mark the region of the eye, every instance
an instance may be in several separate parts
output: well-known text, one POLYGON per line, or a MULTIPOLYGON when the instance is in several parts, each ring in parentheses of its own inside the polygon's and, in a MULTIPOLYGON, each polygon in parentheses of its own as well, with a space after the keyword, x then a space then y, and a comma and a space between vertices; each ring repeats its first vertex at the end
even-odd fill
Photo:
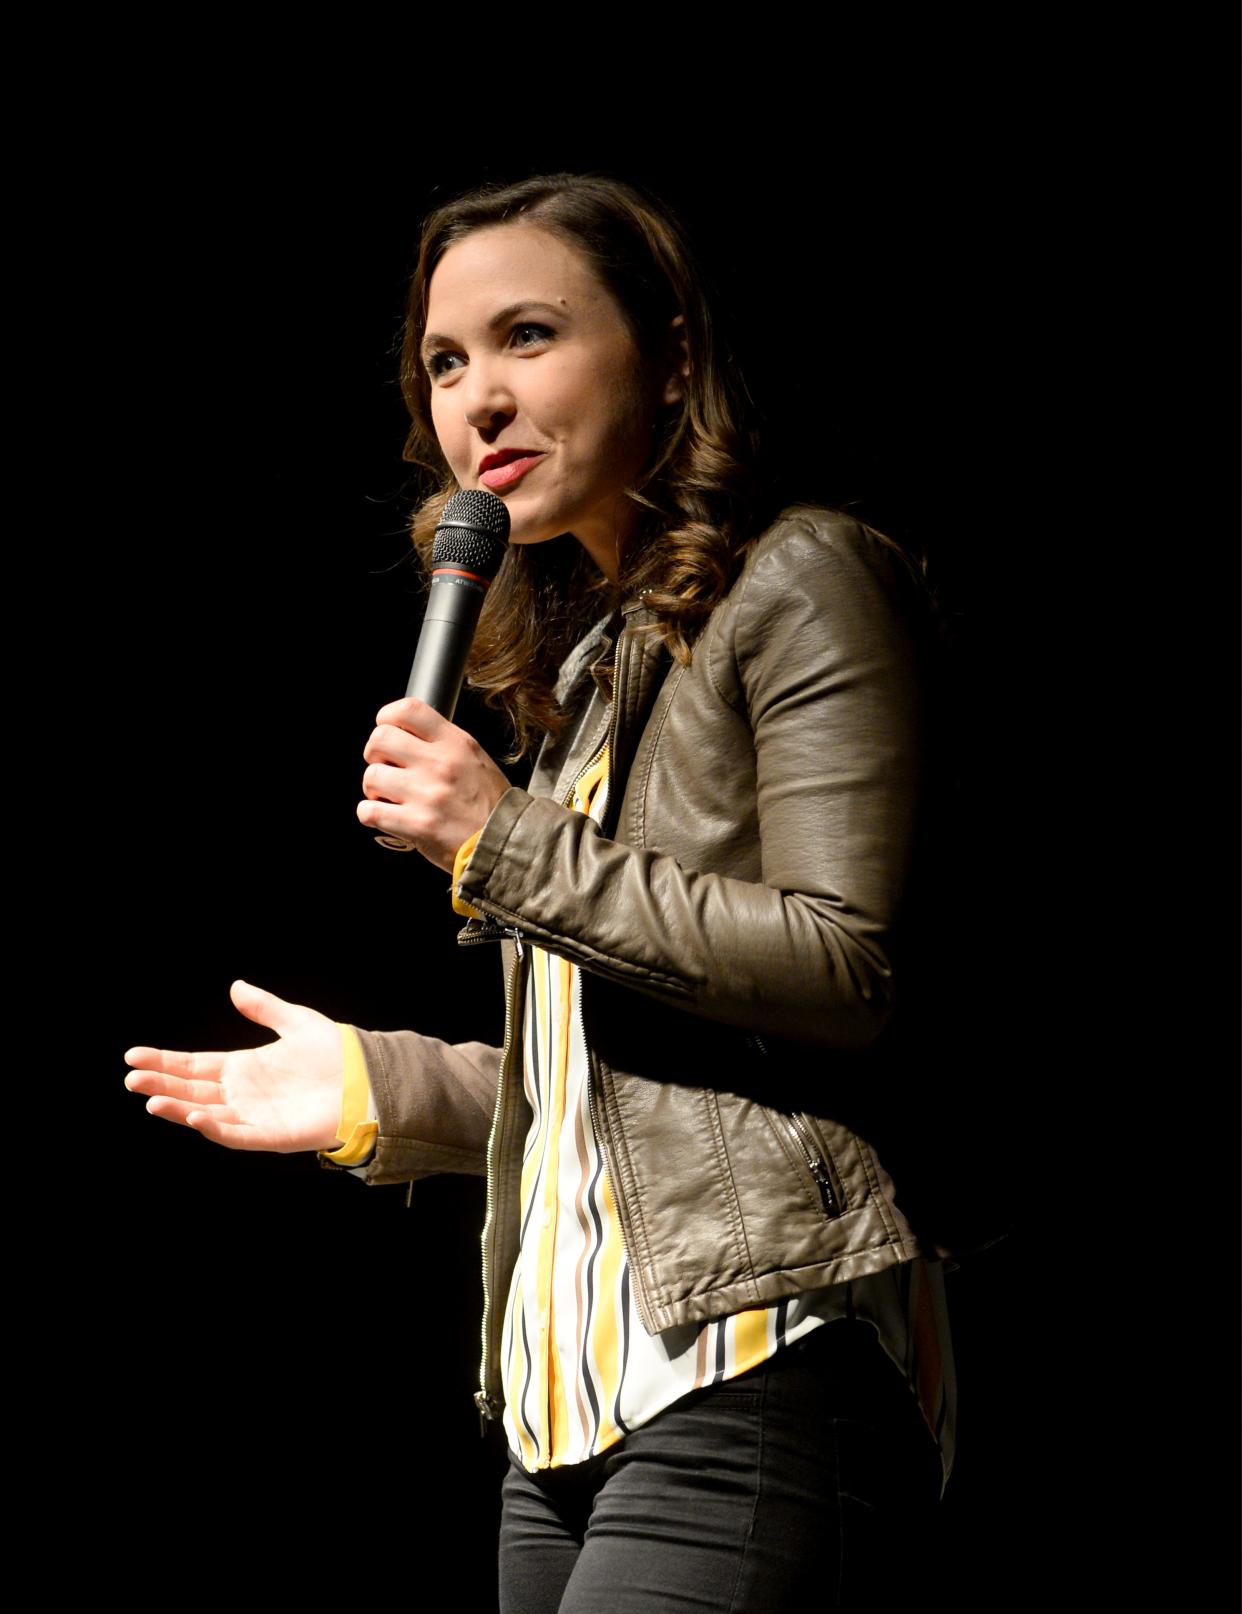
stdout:
POLYGON ((510 334, 510 342, 513 347, 523 349, 539 346, 554 339, 554 333, 550 328, 536 323, 524 322, 514 326, 510 334))
POLYGON ((462 355, 448 350, 440 350, 432 353, 425 359, 425 365, 429 375, 434 381, 462 362, 462 355))

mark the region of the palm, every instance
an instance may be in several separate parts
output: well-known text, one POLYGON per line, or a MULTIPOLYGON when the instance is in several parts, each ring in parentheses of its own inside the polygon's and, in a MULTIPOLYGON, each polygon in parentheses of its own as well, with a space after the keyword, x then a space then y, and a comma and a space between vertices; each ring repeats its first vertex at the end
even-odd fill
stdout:
MULTIPOLYGON (((234 1051, 223 1058, 219 1080, 220 1103, 211 1116, 216 1122, 250 1128, 258 1140, 256 1147, 286 1151, 320 1147, 325 1130, 335 1136, 340 1104, 340 1084, 337 1080, 326 1094, 310 1076, 320 1052, 320 1027, 312 1025, 309 1035, 293 1034, 258 1049, 234 1051)), ((339 1041, 335 1026, 329 1025, 332 1040, 339 1041)))
POLYGON ((148 1095, 147 1110, 156 1115, 185 1125, 228 1147, 282 1152, 335 1147, 340 1105, 342 1066, 339 1030, 328 1017, 239 982, 231 990, 235 1005, 250 1018, 277 1031, 278 1039, 259 1048, 220 1052, 185 1053, 142 1046, 129 1050, 125 1057, 135 1068, 125 1081, 129 1089, 148 1095))

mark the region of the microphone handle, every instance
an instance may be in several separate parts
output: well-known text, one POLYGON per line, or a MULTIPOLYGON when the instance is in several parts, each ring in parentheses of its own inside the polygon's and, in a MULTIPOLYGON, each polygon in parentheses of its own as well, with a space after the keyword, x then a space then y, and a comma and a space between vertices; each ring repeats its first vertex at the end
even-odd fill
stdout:
MULTIPOLYGON (((488 585, 465 573, 444 569, 433 574, 428 602, 405 695, 423 700, 447 720, 452 721, 464 679, 466 661, 488 585)), ((376 834, 376 843, 388 849, 405 852, 416 850, 413 843, 396 834, 376 834)))
POLYGON ((485 590, 469 579, 454 573, 440 573, 433 578, 426 610, 406 691, 407 697, 418 697, 451 722, 460 695, 469 648, 477 625, 485 590))

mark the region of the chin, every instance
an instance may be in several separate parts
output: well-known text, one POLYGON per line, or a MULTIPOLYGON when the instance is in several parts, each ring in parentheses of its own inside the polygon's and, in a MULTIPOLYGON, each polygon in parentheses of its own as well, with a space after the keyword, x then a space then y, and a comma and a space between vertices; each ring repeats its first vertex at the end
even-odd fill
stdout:
POLYGON ((566 524, 532 518, 524 518, 519 510, 511 509, 509 542, 516 545, 528 545, 542 543, 564 535, 570 530, 566 524))

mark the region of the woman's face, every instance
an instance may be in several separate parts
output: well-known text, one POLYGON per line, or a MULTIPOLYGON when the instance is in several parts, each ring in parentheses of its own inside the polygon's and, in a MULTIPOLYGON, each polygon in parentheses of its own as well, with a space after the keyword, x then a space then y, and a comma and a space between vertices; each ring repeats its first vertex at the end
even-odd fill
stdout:
POLYGON ((668 365, 651 364, 638 352, 617 303, 576 249, 533 223, 513 223, 478 230, 449 248, 432 274, 421 358, 429 374, 432 423, 449 467, 462 488, 487 488, 502 498, 510 511, 510 542, 535 543, 572 531, 609 578, 617 577, 619 545, 637 514, 622 492, 639 475, 649 453, 660 408, 682 397, 681 355, 671 344, 668 365))

